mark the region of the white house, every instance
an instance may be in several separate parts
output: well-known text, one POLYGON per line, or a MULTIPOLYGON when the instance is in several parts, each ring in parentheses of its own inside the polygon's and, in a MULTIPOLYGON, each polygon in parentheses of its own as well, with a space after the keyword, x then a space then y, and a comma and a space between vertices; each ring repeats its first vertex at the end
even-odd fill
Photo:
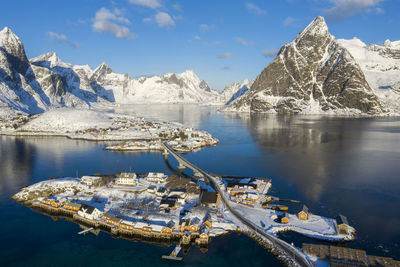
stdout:
POLYGON ((102 212, 96 208, 95 207, 84 204, 83 203, 78 211, 78 215, 84 218, 91 220, 96 220, 100 218, 102 216, 103 212, 102 212))
POLYGON ((134 173, 128 173, 122 172, 115 181, 117 185, 126 186, 133 186, 138 184, 137 177, 138 176, 134 173))
POLYGON ((90 186, 99 186, 103 184, 104 184, 104 179, 103 181, 102 177, 94 176, 82 176, 81 179, 81 183, 90 186))
POLYGON ((150 172, 149 174, 148 172, 147 178, 146 176, 147 181, 154 183, 165 183, 168 177, 166 174, 162 173, 158 173, 150 172))

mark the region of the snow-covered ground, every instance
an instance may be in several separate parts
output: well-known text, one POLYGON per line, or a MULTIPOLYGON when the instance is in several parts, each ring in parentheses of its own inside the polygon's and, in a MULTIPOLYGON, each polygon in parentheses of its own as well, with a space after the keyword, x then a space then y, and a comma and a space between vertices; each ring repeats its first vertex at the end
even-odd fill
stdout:
POLYGON ((111 127, 113 123, 113 119, 114 115, 111 113, 107 113, 90 110, 85 110, 62 108, 60 109, 56 109, 50 110, 44 113, 37 118, 29 122, 20 128, 23 131, 38 131, 47 132, 66 133, 78 131, 82 131, 88 129, 94 129, 107 128, 111 127))
POLYGON ((388 40, 382 45, 378 45, 374 44, 368 45, 363 42, 356 37, 349 40, 343 39, 339 39, 338 42, 350 51, 351 54, 362 69, 369 84, 381 101, 385 104, 392 110, 392 114, 397 115, 400 111, 400 41, 392 42, 388 40))
POLYGON ((67 108, 59 108, 50 110, 39 115, 12 115, 12 113, 7 113, 7 117, 0 118, 0 134, 24 136, 39 135, 57 135, 64 136, 75 139, 80 139, 100 141, 119 141, 130 140, 125 142, 107 147, 107 149, 114 150, 161 150, 161 140, 168 140, 171 146, 180 151, 187 152, 218 144, 218 139, 214 138, 207 132, 190 127, 185 127, 181 124, 173 122, 162 122, 151 120, 146 120, 143 118, 106 111, 94 110, 86 110, 67 108))

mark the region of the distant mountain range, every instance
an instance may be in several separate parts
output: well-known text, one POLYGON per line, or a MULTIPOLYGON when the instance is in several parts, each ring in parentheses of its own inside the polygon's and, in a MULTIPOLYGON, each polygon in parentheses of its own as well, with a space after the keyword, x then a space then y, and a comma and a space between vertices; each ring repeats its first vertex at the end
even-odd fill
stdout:
MULTIPOLYGON (((73 65, 64 62, 53 52, 47 53, 32 59, 28 60, 22 42, 9 28, 5 27, 0 33, 0 106, 6 106, 29 113, 39 113, 53 107, 85 107, 107 103, 129 104, 146 103, 187 103, 210 104, 225 104, 225 99, 230 100, 236 91, 234 86, 229 92, 225 91, 222 95, 217 91, 212 89, 192 71, 188 70, 180 74, 170 73, 160 76, 132 78, 128 75, 115 73, 107 64, 103 63, 93 70, 87 65, 73 65)), ((244 85, 237 89, 243 90, 244 85)))
POLYGON ((28 60, 22 42, 9 28, 5 27, 0 33, 0 106, 31 113, 39 113, 54 107, 80 107, 101 106, 105 104, 187 103, 227 105, 224 111, 315 114, 372 115, 395 115, 400 113, 400 41, 393 42, 387 41, 382 45, 367 45, 355 38, 351 40, 337 39, 331 35, 323 17, 317 17, 290 43, 283 46, 276 57, 261 73, 254 81, 246 80, 227 85, 221 93, 212 89, 191 70, 179 74, 171 73, 159 76, 132 78, 128 75, 115 73, 107 64, 103 63, 94 70, 87 65, 73 65, 64 62, 53 52, 47 53, 32 59, 28 60))
POLYGON ((357 39, 349 40, 338 40, 330 33, 323 17, 317 17, 290 43, 283 46, 276 57, 261 73, 255 80, 250 89, 241 97, 229 105, 225 110, 234 111, 280 113, 321 114, 362 115, 398 115, 400 110, 400 89, 400 41, 394 42, 386 41, 383 46, 375 45, 366 45, 357 39))

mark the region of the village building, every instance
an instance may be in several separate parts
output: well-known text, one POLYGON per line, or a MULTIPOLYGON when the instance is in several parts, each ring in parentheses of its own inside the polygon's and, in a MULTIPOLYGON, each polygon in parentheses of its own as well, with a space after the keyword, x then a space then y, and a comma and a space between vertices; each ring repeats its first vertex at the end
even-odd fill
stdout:
POLYGON ((302 210, 298 213, 298 219, 303 220, 308 220, 311 215, 311 213, 309 211, 308 207, 305 205, 304 205, 302 210))
POLYGON ((96 208, 92 206, 84 204, 82 204, 78 212, 78 215, 84 218, 91 220, 96 220, 100 218, 102 214, 102 212, 96 208))
POLYGON ((201 220, 197 217, 193 217, 195 218, 191 218, 190 221, 189 230, 193 232, 195 232, 199 231, 199 230, 201 226, 201 220))
POLYGON ((52 198, 47 198, 41 201, 44 205, 45 204, 49 205, 53 207, 58 207, 56 208, 63 206, 64 202, 62 202, 56 199, 52 198))
POLYGON ((289 215, 288 213, 284 213, 278 212, 278 214, 281 213, 280 216, 279 214, 275 220, 276 222, 280 223, 285 224, 289 223, 289 215))
POLYGON ((69 210, 78 211, 80 209, 81 205, 81 204, 70 201, 69 201, 64 204, 64 208, 69 210))
POLYGON ((216 192, 202 191, 200 197, 200 204, 205 205, 211 206, 215 206, 219 205, 220 199, 220 195, 216 192))
POLYGON ((90 186, 101 186, 105 184, 104 179, 102 177, 94 176, 82 176, 81 179, 81 183, 90 186))
POLYGON ((228 181, 227 184, 227 190, 228 192, 232 190, 232 189, 236 189, 243 188, 252 189, 256 190, 258 188, 257 184, 255 184, 250 181, 247 183, 239 181, 228 181))
POLYGON ((134 186, 138 184, 137 177, 138 176, 134 173, 121 172, 115 181, 116 184, 122 186, 134 186))
POLYGON ((122 229, 129 230, 134 230, 135 224, 135 223, 130 221, 123 220, 120 222, 120 226, 122 229))
POLYGON ((157 190, 157 187, 155 185, 151 185, 149 186, 148 186, 147 190, 150 194, 151 193, 155 194, 157 190))
POLYGON ((161 187, 157 190, 156 195, 160 197, 164 196, 167 192, 167 189, 163 187, 161 187))
POLYGON ((339 234, 343 234, 345 235, 349 234, 349 225, 348 221, 346 217, 340 214, 339 215, 336 219, 336 225, 337 231, 339 234))
POLYGON ((186 193, 186 189, 182 188, 177 188, 179 189, 171 189, 168 195, 168 197, 174 197, 181 198, 185 198, 186 193))
POLYGON ((122 219, 115 215, 107 212, 103 214, 102 219, 106 222, 113 225, 118 226, 119 226, 122 220, 122 219))
POLYGON ((181 218, 179 221, 179 231, 183 232, 188 231, 189 231, 190 221, 190 219, 186 218, 181 218))
POLYGON ((171 209, 175 208, 177 203, 177 199, 175 198, 165 198, 160 201, 160 206, 158 206, 162 209, 171 209))
POLYGON ((149 182, 157 184, 164 183, 167 181, 168 176, 166 174, 158 172, 149 172, 147 175, 146 180, 149 182))

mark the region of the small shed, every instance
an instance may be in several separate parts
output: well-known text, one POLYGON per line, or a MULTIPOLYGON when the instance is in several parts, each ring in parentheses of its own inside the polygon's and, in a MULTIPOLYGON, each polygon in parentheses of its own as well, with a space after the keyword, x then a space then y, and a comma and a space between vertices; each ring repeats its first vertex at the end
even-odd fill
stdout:
POLYGON ((305 205, 303 205, 303 209, 298 213, 298 219, 303 220, 308 220, 311 214, 309 211, 308 207, 305 205))
POLYGON ((285 224, 289 223, 289 220, 288 213, 284 213, 284 214, 281 218, 280 222, 283 224, 285 224))

